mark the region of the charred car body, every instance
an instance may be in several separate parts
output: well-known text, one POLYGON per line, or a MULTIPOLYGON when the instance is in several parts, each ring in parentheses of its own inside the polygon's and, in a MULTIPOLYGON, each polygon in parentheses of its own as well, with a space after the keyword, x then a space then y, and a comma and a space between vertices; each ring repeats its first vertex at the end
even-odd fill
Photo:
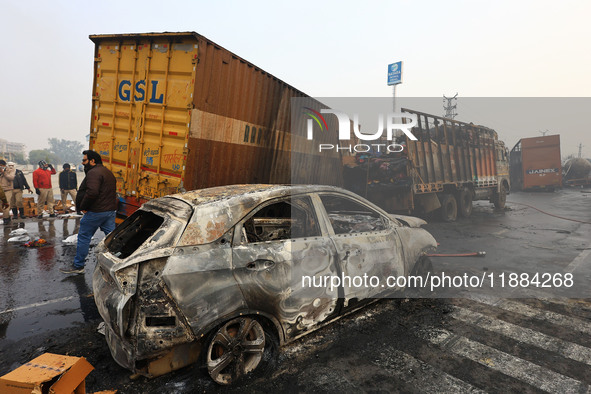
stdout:
MULTIPOLYGON (((92 280, 98 309, 106 324, 106 338, 114 359, 122 366, 147 376, 158 376, 201 359, 213 379, 220 384, 228 384, 256 369, 260 370, 279 345, 293 340, 383 294, 384 287, 357 287, 347 282, 336 286, 304 286, 302 276, 317 278, 367 275, 381 277, 406 275, 431 266, 425 253, 434 249, 437 243, 428 232, 419 227, 426 222, 416 218, 391 215, 353 193, 329 186, 236 185, 201 190, 163 197, 149 201, 125 221, 98 246, 98 261, 92 280)), ((404 289, 389 287, 388 293, 404 289)))

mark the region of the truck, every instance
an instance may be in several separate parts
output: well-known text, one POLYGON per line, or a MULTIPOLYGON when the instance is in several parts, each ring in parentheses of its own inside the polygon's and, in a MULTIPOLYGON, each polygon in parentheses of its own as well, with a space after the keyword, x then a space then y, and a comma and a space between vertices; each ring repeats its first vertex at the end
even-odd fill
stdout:
POLYGON ((542 190, 553 191, 554 189, 562 187, 562 170, 560 146, 560 135, 545 135, 540 137, 523 138, 514 146, 510 153, 510 179, 514 190, 542 190))
MULTIPOLYGON (((290 103, 292 98, 308 98, 307 95, 205 37, 194 32, 94 35, 89 37, 94 43, 94 66, 89 147, 100 154, 104 164, 116 176, 119 201, 118 218, 127 217, 149 199, 183 191, 224 185, 259 183, 279 184, 300 183, 342 186, 342 158, 340 152, 322 153, 292 146, 290 103)), ((337 131, 316 134, 323 142, 337 144, 337 131)), ((310 108, 326 108, 319 101, 309 98, 310 108)), ((330 130, 338 129, 333 125, 330 130)))
POLYGON ((414 110, 402 108, 402 112, 417 115, 417 125, 411 129, 416 141, 405 134, 398 137, 396 142, 405 148, 400 152, 389 153, 377 152, 359 153, 353 158, 345 157, 344 176, 345 188, 363 196, 380 206, 388 212, 420 215, 438 213, 443 221, 455 221, 458 216, 467 217, 471 216, 474 200, 488 200, 498 208, 504 208, 507 195, 510 191, 509 160, 507 149, 494 130, 483 126, 467 123, 414 110))

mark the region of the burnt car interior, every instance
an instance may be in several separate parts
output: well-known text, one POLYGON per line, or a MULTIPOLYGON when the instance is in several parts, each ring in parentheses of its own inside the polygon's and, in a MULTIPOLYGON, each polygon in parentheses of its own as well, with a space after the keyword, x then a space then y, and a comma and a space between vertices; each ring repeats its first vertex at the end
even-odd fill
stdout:
POLYGON ((129 219, 125 221, 113 231, 105 241, 105 244, 110 252, 115 256, 121 259, 126 258, 134 252, 162 225, 164 218, 148 211, 138 210, 131 215, 129 219))
POLYGON ((381 231, 386 229, 386 224, 382 217, 379 213, 372 210, 352 200, 332 195, 320 195, 321 199, 327 212, 329 219, 334 230, 335 234, 347 234, 371 231, 381 231))
POLYGON ((262 208, 253 215, 249 220, 244 223, 243 230, 243 242, 262 242, 282 240, 294 238, 319 236, 320 232, 317 221, 310 203, 307 198, 293 198, 268 205, 262 208))

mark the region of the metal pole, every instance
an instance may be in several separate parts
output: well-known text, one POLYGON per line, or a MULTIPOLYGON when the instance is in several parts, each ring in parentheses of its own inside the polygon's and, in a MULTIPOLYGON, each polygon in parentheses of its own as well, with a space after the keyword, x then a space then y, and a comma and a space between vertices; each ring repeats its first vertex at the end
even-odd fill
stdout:
POLYGON ((396 84, 394 84, 393 87, 393 112, 396 113, 396 84))

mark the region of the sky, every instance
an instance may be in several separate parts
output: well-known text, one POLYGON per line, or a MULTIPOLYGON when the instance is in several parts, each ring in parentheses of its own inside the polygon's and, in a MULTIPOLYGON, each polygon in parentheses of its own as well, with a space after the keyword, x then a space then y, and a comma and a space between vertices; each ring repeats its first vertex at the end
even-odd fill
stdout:
MULTIPOLYGON (((3 38, 0 77, 2 92, 0 96, 0 138, 27 144, 27 150, 48 148, 47 139, 52 137, 84 142, 89 133, 94 49, 88 35, 194 30, 313 97, 392 97, 392 88, 386 85, 387 64, 404 60, 403 82, 396 90, 396 96, 436 98, 458 94, 459 120, 482 124, 495 128, 510 148, 520 138, 540 135, 540 131, 561 135, 563 156, 577 152, 579 143, 583 143, 583 156, 591 157, 591 136, 585 112, 591 102, 591 52, 588 47, 591 40, 591 1, 366 1, 157 1, 36 1, 22 2, 1 0, 0 30, 3 38), (521 103, 527 110, 518 126, 501 113, 509 103, 521 103), (588 98, 575 101, 582 112, 552 115, 552 108, 569 108, 572 98, 588 98), (551 98, 549 106, 536 109, 535 100, 505 101, 505 98, 551 98), (484 102, 473 98, 495 98, 493 106, 477 104, 484 102)), ((442 115, 444 108, 432 107, 442 115)))

